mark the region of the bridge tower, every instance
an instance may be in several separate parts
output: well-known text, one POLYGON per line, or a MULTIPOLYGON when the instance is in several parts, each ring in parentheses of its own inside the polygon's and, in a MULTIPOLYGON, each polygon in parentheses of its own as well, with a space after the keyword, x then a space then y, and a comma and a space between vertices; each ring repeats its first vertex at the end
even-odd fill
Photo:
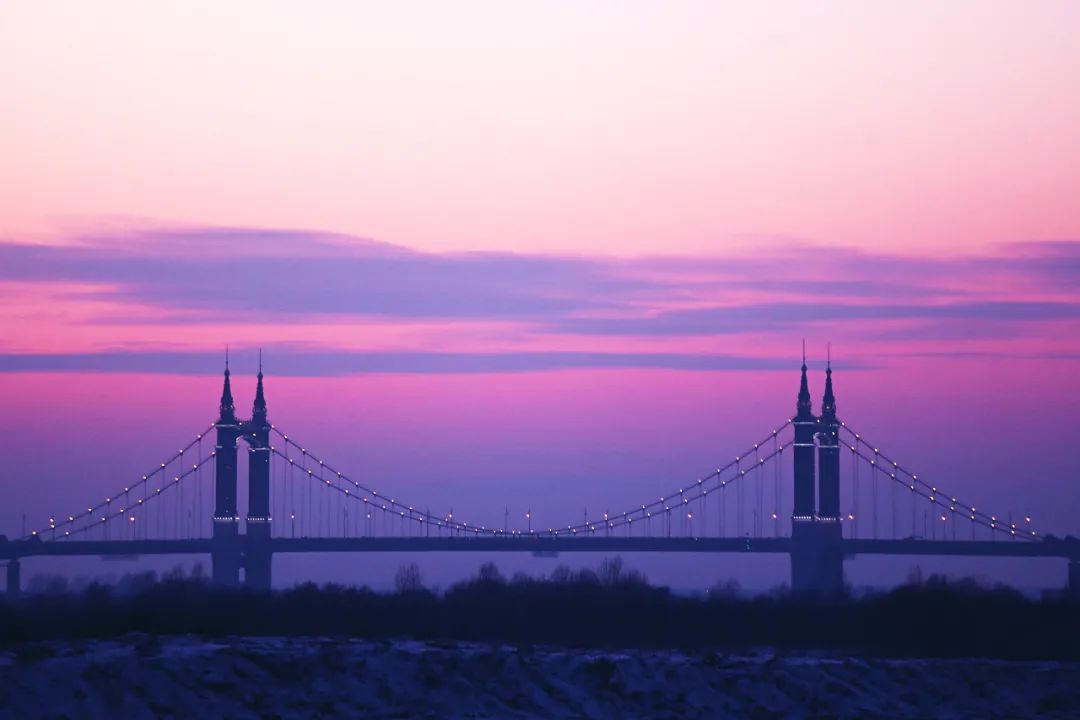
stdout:
POLYGON ((804 347, 800 386, 797 402, 797 411, 794 422, 794 495, 793 527, 813 521, 815 502, 815 447, 814 438, 817 428, 817 420, 813 414, 807 378, 807 370, 804 347))
POLYGON ((248 486, 249 498, 246 525, 245 584, 253 588, 267 590, 271 588, 271 573, 272 555, 269 548, 269 541, 271 532, 270 495, 270 425, 267 419, 267 408, 264 394, 261 352, 252 419, 244 426, 244 436, 249 448, 249 466, 248 486))
POLYGON ((235 406, 231 390, 230 374, 227 354, 223 388, 216 428, 215 509, 213 518, 212 549, 212 577, 216 584, 231 586, 238 585, 241 562, 239 529, 239 519, 237 505, 237 441, 242 431, 241 424, 235 414, 235 406))
POLYGON ((832 383, 831 358, 827 362, 825 390, 822 403, 822 413, 819 420, 818 441, 818 515, 821 522, 840 523, 840 460, 839 433, 840 425, 836 412, 836 403, 832 383))
POLYGON ((826 388, 822 405, 822 417, 813 416, 808 388, 804 350, 801 380, 795 420, 794 463, 794 509, 792 523, 791 577, 793 592, 835 596, 843 591, 842 527, 840 518, 838 421, 831 377, 831 357, 826 372, 826 388), (817 457, 817 465, 815 473, 815 448, 817 457))

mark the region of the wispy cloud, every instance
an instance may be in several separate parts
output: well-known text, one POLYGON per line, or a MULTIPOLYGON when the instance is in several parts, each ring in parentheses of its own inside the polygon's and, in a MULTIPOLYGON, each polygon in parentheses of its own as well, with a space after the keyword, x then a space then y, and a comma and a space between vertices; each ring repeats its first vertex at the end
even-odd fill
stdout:
MULTIPOLYGON (((709 371, 735 371, 790 370, 790 361, 773 358, 710 354, 664 353, 514 352, 498 353, 394 352, 354 352, 318 350, 278 350, 271 355, 274 374, 284 376, 332 376, 356 374, 398 373, 409 374, 522 372, 585 368, 622 368, 709 371)), ((220 352, 142 352, 136 351, 56 354, 0 354, 0 372, 37 372, 70 371, 121 373, 156 373, 202 375, 221 364, 220 352)))
MULTIPOLYGON (((309 373, 384 372, 490 372, 582 367, 635 367, 723 370, 771 368, 766 358, 739 358, 739 346, 727 344, 733 355, 702 354, 701 338, 769 335, 787 341, 793 336, 836 332, 852 340, 963 342, 1007 337, 1048 337, 1059 343, 1080 321, 1080 241, 1010 244, 983 255, 945 258, 900 256, 789 241, 769 243, 752 252, 733 252, 723 257, 644 257, 631 259, 492 253, 430 253, 356 237, 276 228, 151 228, 73 237, 68 245, 0 244, 0 285, 50 288, 21 316, 23 328, 59 335, 73 326, 95 325, 94 344, 72 349, 101 350, 121 347, 147 351, 133 356, 105 353, 49 354, 56 346, 37 347, 37 354, 10 354, 0 358, 0 369, 146 370, 159 363, 171 372, 206 367, 197 353, 154 355, 161 348, 161 332, 139 337, 140 328, 188 327, 185 350, 202 350, 191 343, 201 325, 227 337, 230 328, 289 327, 287 336, 267 338, 266 345, 307 341, 320 350, 305 353, 309 373), (423 326, 425 335, 372 344, 369 329, 423 326), (327 327, 339 326, 355 333, 337 344, 327 327), (467 343, 462 327, 473 327, 467 343), (359 346, 379 352, 350 352, 359 346)), ((36 353, 33 343, 18 346, 20 352, 36 353)))

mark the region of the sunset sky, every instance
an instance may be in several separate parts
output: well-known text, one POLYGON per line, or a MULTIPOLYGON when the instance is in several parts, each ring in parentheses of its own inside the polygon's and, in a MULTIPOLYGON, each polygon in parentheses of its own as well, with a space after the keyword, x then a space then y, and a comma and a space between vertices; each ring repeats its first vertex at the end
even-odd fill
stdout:
POLYGON ((801 339, 807 340, 815 408, 820 406, 826 345, 831 342, 840 415, 921 473, 1003 512, 1030 513, 1044 532, 1080 534, 1080 475, 1076 463, 1080 373, 1080 4, 1074 2, 316 2, 26 2, 0 3, 0 495, 0 533, 17 536, 24 512, 31 526, 127 484, 215 418, 225 344, 231 345, 238 407, 250 408, 258 348, 263 348, 271 418, 355 474, 401 494, 494 523, 528 508, 558 524, 650 497, 745 447, 794 412, 801 339))

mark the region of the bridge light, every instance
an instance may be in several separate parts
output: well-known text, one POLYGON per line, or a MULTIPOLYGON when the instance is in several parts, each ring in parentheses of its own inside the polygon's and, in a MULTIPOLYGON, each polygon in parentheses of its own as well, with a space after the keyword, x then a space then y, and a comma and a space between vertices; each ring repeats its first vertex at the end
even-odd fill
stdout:
POLYGON ((773 520, 778 519, 778 515, 775 512, 771 514, 773 520))
POLYGON ((75 516, 69 516, 68 520, 70 521, 68 522, 73 522, 75 518, 73 517, 75 516))
POLYGON ((858 439, 860 438, 860 434, 856 433, 855 436, 856 439, 858 439))
POLYGON ((1032 521, 1030 516, 1026 516, 1025 518, 1025 522, 1030 523, 1032 521))
MULTIPOLYGON (((849 520, 854 520, 854 514, 849 514, 848 517, 849 520)), ((775 512, 773 515, 774 519, 776 516, 775 512)))
POLYGON ((34 536, 36 536, 38 534, 36 530, 35 530, 30 533, 34 536))

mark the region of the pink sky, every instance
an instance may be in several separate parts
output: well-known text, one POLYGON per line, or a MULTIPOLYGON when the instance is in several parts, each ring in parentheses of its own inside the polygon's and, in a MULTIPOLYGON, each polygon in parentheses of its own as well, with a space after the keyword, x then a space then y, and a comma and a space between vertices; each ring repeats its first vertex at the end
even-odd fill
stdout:
POLYGON ((815 242, 946 253, 991 243, 1076 237, 1080 152, 1080 48, 1075 41, 1080 12, 1075 2, 852 2, 817 3, 610 2, 286 3, 11 2, 0 8, 0 234, 21 239, 50 238, 100 216, 266 227, 303 227, 350 233, 421 249, 615 253, 711 253, 765 234, 804 238, 815 242))
MULTIPOLYGON (((753 440, 793 410, 800 339, 809 337, 816 408, 826 341, 833 343, 841 417, 884 439, 921 472, 951 479, 958 490, 1038 517, 1047 531, 1077 533, 1080 496, 1069 461, 1080 383, 1080 6, 1072 2, 905 2, 259 3, 27 2, 0 5, 0 395, 3 462, 22 469, 0 487, 0 533, 15 534, 22 512, 41 517, 74 484, 96 497, 213 419, 223 345, 231 343, 240 374, 253 373, 255 347, 266 348, 271 418, 319 440, 324 453, 444 504, 462 487, 481 517, 499 517, 506 502, 544 507, 554 488, 592 506, 691 477, 753 440), (57 436, 59 426, 75 434, 63 453, 37 453, 57 436)), ((240 380, 239 405, 251 402, 246 379, 240 380)))

